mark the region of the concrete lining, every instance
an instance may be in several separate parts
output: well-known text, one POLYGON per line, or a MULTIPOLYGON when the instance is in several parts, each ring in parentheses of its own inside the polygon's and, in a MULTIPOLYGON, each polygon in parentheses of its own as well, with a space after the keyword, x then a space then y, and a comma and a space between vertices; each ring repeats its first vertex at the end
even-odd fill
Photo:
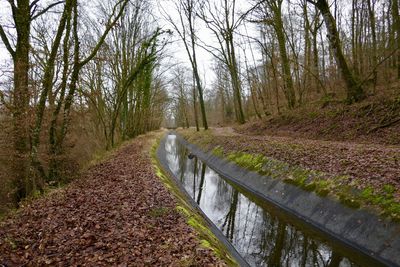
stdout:
POLYGON ((245 267, 249 267, 248 263, 247 263, 234 247, 217 227, 207 216, 200 208, 198 205, 190 196, 186 191, 182 184, 177 180, 175 176, 170 169, 168 163, 166 159, 166 153, 165 149, 166 135, 161 139, 158 149, 157 147, 156 155, 158 159, 158 162, 163 169, 168 175, 168 176, 172 178, 175 184, 185 196, 187 200, 199 213, 207 223, 209 228, 216 237, 222 242, 226 249, 239 265, 245 267))
POLYGON ((313 192, 306 191, 298 187, 270 177, 262 176, 257 173, 246 170, 233 163, 209 153, 205 152, 195 145, 188 142, 180 135, 176 133, 178 142, 184 145, 195 155, 210 167, 230 181, 247 191, 287 212, 302 221, 316 230, 329 236, 329 237, 358 252, 373 259, 377 265, 392 266, 400 266, 400 224, 381 218, 377 215, 362 209, 352 209, 329 197, 321 197, 313 192))

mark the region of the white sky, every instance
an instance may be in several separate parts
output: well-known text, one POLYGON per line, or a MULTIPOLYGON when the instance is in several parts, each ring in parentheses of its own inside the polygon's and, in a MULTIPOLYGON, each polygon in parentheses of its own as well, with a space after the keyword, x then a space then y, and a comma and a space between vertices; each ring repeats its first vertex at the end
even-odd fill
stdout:
MULTIPOLYGON (((209 52, 198 46, 196 51, 198 64, 200 69, 200 75, 205 86, 209 88, 212 82, 215 78, 214 72, 212 69, 213 64, 215 64, 216 60, 209 52)), ((170 64, 181 62, 190 69, 190 64, 187 53, 177 33, 174 33, 173 40, 177 40, 173 45, 172 43, 168 49, 172 57, 170 64)), ((218 43, 212 32, 208 29, 206 27, 200 18, 196 18, 196 23, 195 28, 197 37, 204 42, 217 48, 218 43)), ((172 0, 156 0, 163 10, 164 10, 180 25, 178 20, 179 18, 172 0)), ((157 22, 164 28, 170 29, 174 31, 172 26, 162 15, 163 11, 157 8, 157 3, 154 3, 155 7, 154 11, 157 18, 157 22)), ((237 0, 237 5, 236 12, 245 12, 250 6, 248 0, 237 0)), ((236 51, 240 56, 240 50, 236 51)), ((216 2, 220 0, 212 0, 216 2)))
MULTIPOLYGON (((166 69, 172 64, 181 63, 189 68, 190 68, 188 57, 176 32, 171 39, 175 42, 169 46, 167 51, 171 57, 168 61, 164 61, 166 69)), ((198 63, 201 73, 201 77, 206 85, 209 85, 214 77, 214 74, 211 68, 216 59, 208 52, 198 47, 196 51, 197 55, 198 63)), ((151 0, 153 8, 153 15, 157 23, 164 29, 174 29, 163 17, 159 9, 159 5, 170 14, 171 17, 178 19, 178 14, 170 0, 151 0)), ((216 46, 215 38, 209 30, 205 26, 199 18, 198 18, 195 25, 197 34, 200 39, 207 42, 209 44, 216 46)), ((11 11, 7 2, 7 0, 0 0, 0 22, 3 26, 9 24, 10 24, 10 17, 11 11)), ((3 43, 0 40, 0 69, 4 70, 5 64, 10 61, 10 57, 3 43)), ((249 6, 248 1, 244 0, 237 0, 237 10, 238 12, 246 10, 249 6)), ((47 0, 43 0, 41 3, 47 2, 47 0)), ((85 2, 85 6, 89 3, 85 2)))

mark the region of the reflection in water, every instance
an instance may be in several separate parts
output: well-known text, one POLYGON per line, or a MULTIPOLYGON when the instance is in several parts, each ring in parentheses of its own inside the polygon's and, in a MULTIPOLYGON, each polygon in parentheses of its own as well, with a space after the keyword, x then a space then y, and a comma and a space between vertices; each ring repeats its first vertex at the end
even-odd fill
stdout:
POLYGON ((341 266, 357 266, 325 244, 311 237, 307 236, 299 230, 274 216, 242 194, 215 172, 196 158, 188 159, 188 152, 186 148, 178 143, 174 135, 169 135, 166 142, 167 159, 170 169, 181 182, 188 193, 198 204, 203 211, 223 233, 248 263, 253 266, 324 266, 328 267, 341 266))

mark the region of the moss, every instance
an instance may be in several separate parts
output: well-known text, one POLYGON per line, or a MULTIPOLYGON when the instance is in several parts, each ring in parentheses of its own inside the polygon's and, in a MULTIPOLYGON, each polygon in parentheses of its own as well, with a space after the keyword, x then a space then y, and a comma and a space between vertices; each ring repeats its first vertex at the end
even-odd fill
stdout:
POLYGON ((266 157, 260 154, 249 154, 241 152, 233 152, 228 154, 227 159, 234 162, 238 165, 249 170, 258 172, 263 171, 263 167, 267 159, 266 157))
POLYGON ((384 185, 382 189, 383 189, 383 190, 386 194, 391 195, 395 192, 395 187, 389 184, 385 184, 387 185, 384 185))
POLYGON ((310 182, 312 183, 305 184, 302 188, 308 191, 314 191, 316 188, 316 183, 314 182, 310 182))
POLYGON ((186 217, 190 217, 190 213, 187 209, 182 206, 178 205, 177 207, 176 205, 176 210, 182 214, 186 217))
POLYGON ((286 177, 283 181, 286 183, 298 186, 299 185, 297 180, 296 180, 291 177, 287 178, 286 177))
POLYGON ((154 207, 156 208, 152 208, 149 212, 149 215, 152 217, 162 217, 170 213, 171 210, 167 207, 154 207))
POLYGON ((221 146, 217 146, 212 150, 212 154, 218 157, 223 157, 224 155, 224 151, 222 147, 221 146))
POLYGON ((206 248, 212 248, 210 243, 206 240, 202 239, 204 240, 201 240, 201 245, 206 248))
POLYGON ((392 185, 386 184, 380 189, 375 189, 371 187, 368 187, 363 190, 360 195, 360 199, 361 199, 368 203, 379 207, 383 216, 389 217, 396 221, 400 219, 400 203, 396 202, 394 198, 395 189, 392 185))
POLYGON ((346 195, 340 195, 339 200, 340 198, 341 203, 342 203, 349 207, 357 209, 360 208, 361 205, 360 202, 346 195))
POLYGON ((206 236, 213 236, 213 234, 210 229, 205 226, 203 221, 200 221, 198 217, 197 216, 195 217, 193 216, 188 219, 188 224, 194 228, 198 230, 200 230, 200 232, 206 234, 206 236))
POLYGON ((380 192, 376 192, 371 188, 367 188, 362 191, 356 189, 357 185, 353 183, 349 184, 349 176, 345 175, 332 177, 328 180, 325 173, 317 171, 305 169, 297 166, 290 166, 289 164, 258 154, 250 154, 242 152, 229 152, 227 159, 246 169, 257 172, 261 175, 266 175, 275 178, 285 177, 282 181, 297 186, 307 191, 313 192, 324 198, 330 194, 337 197, 342 204, 352 208, 358 208, 371 204, 384 210, 383 215, 394 220, 400 217, 400 204, 394 201, 393 195, 396 189, 391 185, 384 185, 380 192))
POLYGON ((324 188, 317 188, 316 191, 317 195, 322 196, 320 197, 325 197, 329 194, 329 190, 324 188))

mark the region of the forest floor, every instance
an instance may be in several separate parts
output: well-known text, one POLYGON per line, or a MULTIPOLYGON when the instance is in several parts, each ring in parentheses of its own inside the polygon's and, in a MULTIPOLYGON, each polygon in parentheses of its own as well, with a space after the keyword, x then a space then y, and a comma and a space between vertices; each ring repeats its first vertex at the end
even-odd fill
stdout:
POLYGON ((400 146, 396 145, 370 144, 347 141, 333 141, 305 138, 297 135, 291 136, 289 132, 282 136, 263 132, 256 134, 245 131, 242 125, 239 129, 230 127, 220 128, 213 128, 209 131, 196 132, 192 129, 179 131, 188 140, 217 155, 221 155, 253 170, 257 169, 256 165, 260 162, 264 165, 269 165, 268 169, 272 169, 276 172, 261 170, 285 181, 289 177, 294 182, 292 177, 298 175, 301 183, 310 183, 312 190, 320 185, 328 192, 335 192, 339 196, 351 193, 350 200, 355 200, 378 207, 379 211, 391 214, 399 220, 400 209, 400 146), (253 160, 254 164, 246 162, 253 160), (263 158, 258 157, 260 154, 263 158))
POLYGON ((151 145, 161 133, 149 134, 136 138, 99 163, 92 166, 81 177, 64 188, 53 190, 50 194, 35 200, 27 201, 23 207, 0 222, 0 266, 111 266, 221 266, 225 265, 211 250, 202 246, 196 232, 187 223, 185 218, 176 208, 176 201, 156 174, 150 156, 151 145))
POLYGON ((279 115, 264 117, 263 119, 251 121, 243 125, 234 127, 237 132, 247 135, 260 136, 266 135, 275 136, 283 136, 319 140, 342 141, 347 141, 362 144, 400 145, 400 96, 397 89, 395 95, 378 95, 367 99, 359 103, 348 105, 342 102, 336 101, 318 101, 312 104, 306 105, 291 111, 284 111, 279 115))

